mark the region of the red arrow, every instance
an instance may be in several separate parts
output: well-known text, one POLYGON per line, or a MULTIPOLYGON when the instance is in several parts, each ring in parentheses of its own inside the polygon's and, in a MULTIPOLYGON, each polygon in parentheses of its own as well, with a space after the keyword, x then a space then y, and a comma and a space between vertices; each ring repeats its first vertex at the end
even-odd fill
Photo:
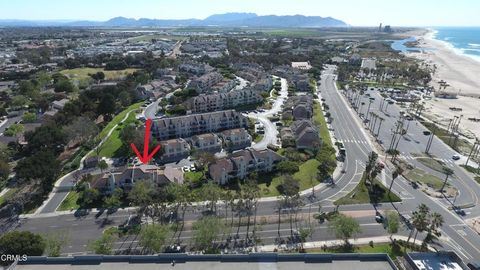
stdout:
POLYGON ((148 164, 148 163, 159 149, 160 149, 161 145, 157 145, 153 151, 149 154, 148 153, 149 146, 149 142, 151 123, 151 119, 147 119, 146 124, 146 129, 144 137, 144 146, 143 157, 140 153, 136 147, 133 143, 131 143, 131 147, 134 151, 137 156, 143 164, 148 164))

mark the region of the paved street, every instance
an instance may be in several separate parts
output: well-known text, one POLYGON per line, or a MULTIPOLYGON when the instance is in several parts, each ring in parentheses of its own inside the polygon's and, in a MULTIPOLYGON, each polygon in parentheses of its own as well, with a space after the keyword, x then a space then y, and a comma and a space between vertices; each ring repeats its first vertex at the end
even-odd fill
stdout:
POLYGON ((267 110, 263 112, 254 113, 254 112, 247 114, 247 116, 255 119, 261 123, 264 127, 265 132, 264 132, 262 140, 259 142, 254 144, 252 147, 257 150, 266 149, 269 144, 278 145, 278 131, 277 126, 268 118, 280 112, 283 104, 287 98, 288 94, 288 85, 286 80, 283 77, 281 80, 281 89, 278 96, 276 97, 271 109, 267 110))
MULTIPOLYGON (((402 198, 403 202, 395 205, 401 214, 409 214, 421 203, 426 204, 432 211, 440 213, 444 217, 445 223, 442 228, 443 236, 442 242, 447 248, 453 248, 467 261, 476 258, 480 258, 480 236, 465 224, 464 219, 448 209, 442 200, 431 198, 419 190, 412 188, 404 177, 399 177, 395 182, 392 189, 402 198)), ((327 103, 330 105, 331 112, 335 120, 332 124, 338 133, 339 127, 334 125, 336 123, 341 125, 340 129, 344 132, 351 130, 362 131, 357 133, 365 134, 366 129, 361 127, 361 121, 353 110, 348 105, 345 98, 340 93, 337 89, 334 81, 335 75, 322 75, 322 91, 325 91, 327 103), (351 118, 356 119, 357 127, 352 126, 345 118, 339 118, 334 116, 333 111, 340 114, 345 113, 351 114, 351 118)), ((348 137, 349 141, 345 145, 347 152, 347 157, 352 154, 348 148, 349 145, 358 145, 362 150, 352 153, 358 156, 354 160, 365 160, 365 154, 371 151, 372 147, 367 138, 360 139, 353 137, 348 137)), ((434 155, 439 155, 442 153, 447 156, 452 151, 441 148, 434 151, 434 155)), ((387 186, 390 184, 392 171, 388 166, 386 169, 386 182, 387 186)), ((431 149, 443 144, 435 139, 431 149)), ((333 67, 324 72, 326 74, 333 73, 333 67)), ((469 210, 473 213, 477 213, 476 207, 469 210)), ((472 187, 474 190, 478 190, 478 186, 472 187)), ((338 134, 336 138, 343 139, 338 134)), ((471 213, 471 218, 475 215, 471 213)), ((468 178, 463 181, 467 182, 468 178)))
MULTIPOLYGON (((442 202, 445 206, 451 206, 453 201, 457 205, 466 205, 474 206, 478 205, 479 200, 477 194, 480 194, 480 187, 473 178, 466 173, 464 169, 457 165, 464 164, 465 160, 453 161, 452 156, 457 153, 435 136, 430 149, 430 154, 436 157, 448 167, 454 170, 454 175, 450 178, 449 182, 459 190, 459 195, 450 201, 443 199, 442 202)), ((417 160, 417 156, 424 154, 428 137, 422 133, 428 129, 414 119, 405 123, 408 128, 407 134, 400 139, 398 146, 400 153, 400 157, 417 167, 425 171, 442 179, 445 177, 443 173, 434 170, 426 166, 417 160)), ((377 91, 369 90, 365 93, 369 93, 371 97, 375 98, 370 107, 370 112, 374 112, 384 118, 379 134, 378 139, 383 142, 382 147, 385 149, 389 147, 396 122, 400 116, 400 112, 406 110, 400 108, 396 105, 390 105, 383 111, 380 110, 380 105, 383 99, 377 91)), ((360 101, 365 103, 360 113, 366 114, 368 107, 368 103, 369 97, 364 95, 360 101)), ((473 207, 467 211, 476 215, 480 215, 480 207, 473 207)), ((375 128, 375 133, 379 130, 375 128)))

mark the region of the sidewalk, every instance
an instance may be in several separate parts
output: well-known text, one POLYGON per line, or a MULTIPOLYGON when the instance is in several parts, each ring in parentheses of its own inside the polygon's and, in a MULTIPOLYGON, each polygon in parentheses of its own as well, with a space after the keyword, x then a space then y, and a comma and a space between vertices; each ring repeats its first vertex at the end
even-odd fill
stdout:
MULTIPOLYGON (((378 236, 376 237, 369 237, 353 239, 349 239, 349 242, 353 245, 367 245, 372 241, 376 244, 383 243, 387 243, 391 242, 390 236, 378 236)), ((325 246, 330 247, 342 245, 344 243, 343 240, 328 240, 324 241, 305 242, 303 245, 305 249, 321 248, 325 246)), ((275 250, 285 249, 291 247, 288 245, 267 245, 258 247, 258 252, 273 252, 275 250)), ((400 235, 392 235, 392 239, 402 240, 407 241, 408 237, 400 235)))

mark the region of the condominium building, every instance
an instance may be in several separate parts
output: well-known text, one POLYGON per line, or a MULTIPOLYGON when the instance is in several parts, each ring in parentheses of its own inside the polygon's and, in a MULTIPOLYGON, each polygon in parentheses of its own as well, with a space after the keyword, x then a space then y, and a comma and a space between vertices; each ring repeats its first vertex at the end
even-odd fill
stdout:
POLYGON ((248 123, 247 118, 240 113, 233 110, 227 110, 225 111, 220 111, 205 113, 158 119, 154 119, 151 130, 152 136, 161 141, 176 138, 187 138, 195 135, 207 133, 218 132, 229 129, 248 127, 248 123))
POLYGON ((251 89, 245 89, 241 90, 235 90, 228 93, 220 93, 205 95, 201 95, 191 98, 189 105, 192 112, 204 112, 222 110, 234 108, 240 106, 258 103, 262 101, 262 97, 255 91, 251 89))
POLYGON ((243 179, 253 172, 268 172, 272 171, 277 163, 284 158, 270 149, 260 150, 250 148, 236 152, 225 158, 218 159, 213 163, 209 165, 208 170, 210 177, 217 183, 221 185, 227 184, 231 179, 243 179))

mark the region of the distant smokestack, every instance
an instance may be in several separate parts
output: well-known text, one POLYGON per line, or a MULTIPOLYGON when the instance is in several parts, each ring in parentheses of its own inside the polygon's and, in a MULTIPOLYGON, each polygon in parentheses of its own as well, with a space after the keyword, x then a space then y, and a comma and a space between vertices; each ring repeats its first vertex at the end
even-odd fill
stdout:
POLYGON ((381 32, 382 32, 382 23, 380 23, 378 31, 381 32))

